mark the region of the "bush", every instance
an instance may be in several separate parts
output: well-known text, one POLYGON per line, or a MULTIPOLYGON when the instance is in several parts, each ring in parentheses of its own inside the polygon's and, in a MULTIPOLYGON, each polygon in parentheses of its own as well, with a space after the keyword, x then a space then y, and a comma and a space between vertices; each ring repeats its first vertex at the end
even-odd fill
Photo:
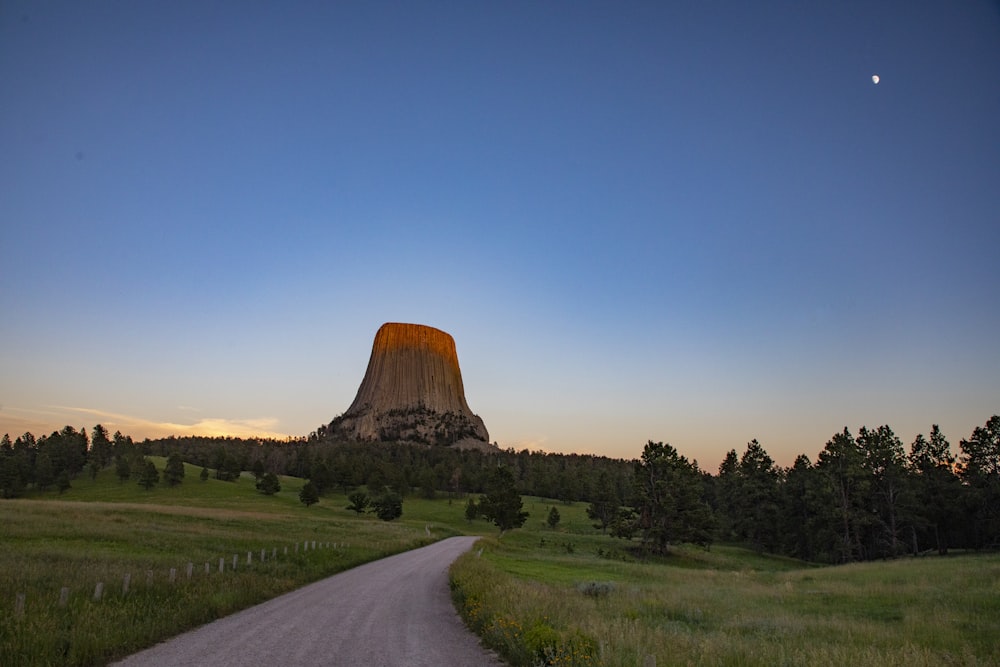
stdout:
POLYGON ((369 496, 365 491, 358 490, 351 493, 348 497, 350 504, 345 508, 347 509, 356 512, 357 515, 364 513, 371 504, 371 500, 369 496))
POLYGON ((272 472, 266 472, 256 484, 256 489, 263 494, 268 496, 273 495, 281 490, 280 482, 276 474, 272 472))
POLYGON ((378 517, 384 521, 391 521, 402 516, 402 498, 399 494, 390 491, 383 494, 373 501, 372 506, 374 511, 378 517))

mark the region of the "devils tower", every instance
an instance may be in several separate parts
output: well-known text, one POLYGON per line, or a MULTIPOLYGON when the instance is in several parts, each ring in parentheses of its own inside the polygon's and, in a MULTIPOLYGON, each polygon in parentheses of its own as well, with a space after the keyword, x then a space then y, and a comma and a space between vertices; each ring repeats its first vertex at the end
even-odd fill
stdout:
POLYGON ((387 323, 382 325, 376 334, 366 373, 353 402, 346 412, 332 421, 327 430, 330 436, 359 441, 392 441, 418 444, 484 448, 489 446, 489 436, 482 419, 473 413, 467 404, 454 339, 448 334, 435 328, 417 324, 387 323))

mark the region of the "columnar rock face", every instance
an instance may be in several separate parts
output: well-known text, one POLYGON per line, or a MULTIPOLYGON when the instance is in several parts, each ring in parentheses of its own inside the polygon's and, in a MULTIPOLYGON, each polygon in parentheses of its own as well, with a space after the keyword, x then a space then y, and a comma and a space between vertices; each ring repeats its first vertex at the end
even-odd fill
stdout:
POLYGON ((467 405, 454 339, 448 334, 432 327, 416 324, 386 323, 377 332, 367 370, 354 401, 345 413, 331 422, 328 430, 333 435, 361 441, 397 441, 427 444, 488 447, 488 433, 482 420, 467 405))

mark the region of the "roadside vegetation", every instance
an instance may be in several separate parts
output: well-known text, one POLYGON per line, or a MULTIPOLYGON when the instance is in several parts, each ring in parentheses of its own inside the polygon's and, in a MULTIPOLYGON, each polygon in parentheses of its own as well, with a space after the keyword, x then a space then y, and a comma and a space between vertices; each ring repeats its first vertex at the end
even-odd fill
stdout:
POLYGON ((532 517, 523 530, 480 540, 477 550, 464 555, 452 566, 452 593, 465 622, 513 665, 599 665, 621 667, 649 664, 663 665, 1000 665, 1000 554, 979 554, 925 557, 821 567, 736 546, 675 546, 660 555, 643 558, 590 527, 583 504, 559 505, 560 529, 552 530, 542 522, 548 506, 536 500, 527 504, 532 517))

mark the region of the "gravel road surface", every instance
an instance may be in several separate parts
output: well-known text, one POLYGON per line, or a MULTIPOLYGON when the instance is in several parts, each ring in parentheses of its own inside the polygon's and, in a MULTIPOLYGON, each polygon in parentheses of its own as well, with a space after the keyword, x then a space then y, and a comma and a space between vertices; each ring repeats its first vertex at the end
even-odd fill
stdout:
POLYGON ((447 567, 476 541, 475 537, 453 537, 422 548, 359 566, 181 635, 114 664, 124 667, 212 666, 327 666, 500 667, 503 663, 480 645, 478 639, 464 627, 450 600, 447 567))

